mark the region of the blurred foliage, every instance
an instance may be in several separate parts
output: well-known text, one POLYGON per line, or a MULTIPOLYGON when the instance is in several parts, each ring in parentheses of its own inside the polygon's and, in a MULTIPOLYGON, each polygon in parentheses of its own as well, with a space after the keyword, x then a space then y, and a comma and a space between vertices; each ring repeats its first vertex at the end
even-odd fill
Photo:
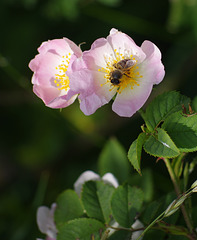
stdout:
MULTIPOLYGON (((81 172, 89 169, 96 170, 98 158, 109 137, 116 137, 126 151, 139 132, 142 121, 137 114, 130 119, 120 118, 112 112, 109 104, 100 109, 92 116, 87 117, 80 112, 77 102, 62 111, 46 108, 42 102, 32 92, 31 79, 32 73, 28 67, 28 63, 37 53, 37 49, 42 42, 51 39, 68 37, 78 44, 85 41, 86 45, 82 45, 83 50, 89 49, 92 42, 99 37, 106 37, 113 26, 131 36, 139 45, 146 39, 153 41, 161 50, 166 71, 166 75, 164 80, 151 95, 150 99, 165 91, 175 89, 195 100, 193 105, 196 110, 197 68, 197 0, 165 0, 161 1, 153 0, 148 1, 144 0, 135 1, 131 0, 27 0, 1 0, 0 7, 1 36, 0 41, 0 73, 1 83, 0 92, 1 122, 0 153, 0 186, 1 190, 0 207, 0 233, 1 239, 19 240, 27 239, 32 240, 40 236, 36 224, 35 216, 37 207, 42 204, 50 206, 58 194, 67 187, 71 187, 81 172)), ((144 177, 137 177, 134 169, 130 170, 131 177, 130 181, 143 187, 147 177, 151 180, 150 190, 146 194, 146 201, 151 201, 172 190, 172 186, 169 182, 167 173, 162 162, 155 163, 152 158, 146 156, 143 162, 142 171, 147 172, 144 177), (154 187, 154 195, 152 190, 153 182, 157 183, 154 187)), ((196 175, 196 169, 194 169, 192 175, 194 180, 196 175)))

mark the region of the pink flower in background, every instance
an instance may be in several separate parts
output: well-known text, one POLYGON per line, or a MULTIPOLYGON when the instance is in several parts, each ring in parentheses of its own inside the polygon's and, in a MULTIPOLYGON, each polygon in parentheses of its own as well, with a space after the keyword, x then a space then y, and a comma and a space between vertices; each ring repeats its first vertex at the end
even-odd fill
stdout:
POLYGON ((112 106, 112 110, 121 116, 130 117, 144 105, 152 90, 154 84, 158 84, 162 81, 165 74, 164 67, 161 61, 161 54, 159 49, 150 41, 144 41, 139 48, 132 39, 127 35, 115 29, 112 29, 108 37, 97 39, 92 45, 90 50, 84 52, 82 57, 75 60, 67 74, 72 79, 70 86, 75 92, 79 92, 80 107, 84 114, 89 115, 94 113, 98 108, 107 103, 115 96, 115 99, 112 106))
POLYGON ((73 103, 77 96, 77 94, 70 89, 69 83, 70 81, 66 73, 68 68, 70 64, 75 58, 80 57, 82 53, 79 47, 74 43, 66 38, 61 39, 51 40, 42 43, 38 50, 39 54, 35 56, 35 58, 29 62, 29 67, 34 73, 32 78, 33 88, 34 93, 40 98, 42 99, 46 106, 53 108, 63 108, 73 103))

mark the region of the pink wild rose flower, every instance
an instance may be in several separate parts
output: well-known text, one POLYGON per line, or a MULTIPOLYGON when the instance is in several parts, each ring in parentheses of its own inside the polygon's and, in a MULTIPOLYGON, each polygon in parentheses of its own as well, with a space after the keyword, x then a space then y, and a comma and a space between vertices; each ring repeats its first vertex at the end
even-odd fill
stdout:
POLYGON ((70 86, 74 91, 80 93, 78 97, 80 102, 80 107, 84 114, 87 115, 93 114, 98 108, 107 103, 115 96, 115 99, 112 106, 112 110, 121 116, 130 117, 138 110, 142 107, 148 98, 152 90, 154 84, 159 84, 163 79, 165 74, 164 67, 161 61, 161 52, 151 41, 144 41, 140 47, 136 45, 134 41, 127 35, 115 29, 111 29, 109 36, 106 38, 99 38, 93 43, 90 50, 84 52, 81 58, 76 59, 72 64, 67 74, 72 80, 70 86))
POLYGON ((69 78, 66 73, 69 66, 72 61, 76 58, 82 55, 81 49, 73 42, 67 38, 51 40, 42 43, 38 50, 39 54, 35 56, 35 58, 30 61, 29 66, 34 73, 32 78, 33 88, 34 93, 40 98, 42 99, 46 106, 53 108, 63 108, 68 106, 74 102, 77 96, 77 94, 70 89, 69 82, 69 78))

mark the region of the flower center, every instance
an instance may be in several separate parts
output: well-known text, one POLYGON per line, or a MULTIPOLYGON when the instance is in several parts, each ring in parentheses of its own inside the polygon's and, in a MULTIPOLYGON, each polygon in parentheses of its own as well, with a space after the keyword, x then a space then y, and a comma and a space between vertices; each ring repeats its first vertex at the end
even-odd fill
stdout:
POLYGON ((58 88, 58 90, 63 90, 68 91, 69 89, 69 78, 66 74, 66 70, 67 71, 71 56, 71 53, 67 54, 69 55, 63 56, 62 55, 62 60, 61 64, 56 67, 56 69, 59 71, 57 72, 59 73, 55 74, 55 78, 54 82, 55 84, 58 88))
POLYGON ((138 70, 137 61, 134 56, 125 50, 123 54, 118 51, 117 52, 117 49, 114 50, 115 54, 115 59, 113 55, 107 56, 105 56, 106 66, 107 67, 99 69, 97 70, 105 73, 104 77, 107 81, 103 84, 100 86, 102 86, 107 83, 111 83, 111 86, 110 91, 115 88, 116 88, 117 93, 121 93, 123 89, 127 88, 128 87, 131 89, 133 89, 135 85, 139 87, 139 78, 140 78, 144 77, 140 74, 138 70))

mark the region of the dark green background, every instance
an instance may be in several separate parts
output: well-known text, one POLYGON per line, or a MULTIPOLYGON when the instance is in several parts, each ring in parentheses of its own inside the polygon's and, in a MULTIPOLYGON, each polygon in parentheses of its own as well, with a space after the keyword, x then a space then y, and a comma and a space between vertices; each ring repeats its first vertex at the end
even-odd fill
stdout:
MULTIPOLYGON (((0 93, 0 114, 1 118, 0 143, 0 238, 12 240, 32 240, 43 235, 38 232, 35 219, 37 207, 43 204, 50 206, 60 192, 66 188, 71 187, 81 172, 88 169, 97 171, 97 160, 100 152, 106 142, 111 136, 115 136, 127 150, 132 142, 137 136, 141 130, 142 121, 138 114, 130 118, 121 118, 111 111, 111 103, 101 108, 92 116, 85 116, 80 112, 77 101, 70 107, 61 111, 47 108, 33 93, 31 82, 32 73, 28 67, 28 63, 37 53, 37 49, 42 42, 51 39, 66 37, 78 44, 86 42, 82 47, 82 51, 89 49, 92 42, 100 37, 106 37, 112 26, 130 35, 139 46, 146 39, 155 43, 161 50, 166 71, 165 80, 153 90, 149 101, 157 95, 165 91, 175 89, 192 98, 196 96, 197 82, 197 0, 179 0, 175 1, 157 0, 68 0, 1 0, 0 5, 0 78, 1 82, 0 93)), ((156 164, 154 160, 145 155, 141 168, 152 168, 153 179, 159 183, 155 188, 155 198, 161 193, 165 193, 172 189, 164 164, 160 162, 156 164)), ((131 167, 131 175, 136 173, 131 167)))

